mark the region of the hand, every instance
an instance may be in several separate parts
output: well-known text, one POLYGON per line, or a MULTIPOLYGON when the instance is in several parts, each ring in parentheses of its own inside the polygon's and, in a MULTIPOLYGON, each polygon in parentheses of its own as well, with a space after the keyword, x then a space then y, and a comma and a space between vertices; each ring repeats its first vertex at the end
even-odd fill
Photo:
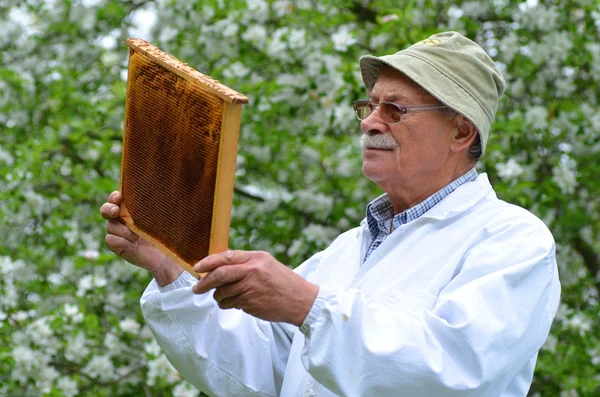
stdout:
POLYGON ((256 251, 227 251, 222 253, 212 255, 205 258, 195 265, 194 270, 200 273, 209 272, 206 276, 197 282, 192 289, 195 294, 202 294, 216 287, 214 297, 221 309, 229 309, 236 308, 261 319, 274 322, 286 322, 299 326, 303 323, 311 308, 319 290, 318 286, 310 283, 279 262, 268 253, 256 251))
POLYGON ((150 271, 161 286, 169 283, 175 280, 183 271, 178 265, 168 259, 165 254, 131 231, 127 227, 117 220, 120 213, 120 206, 122 202, 122 195, 117 191, 110 194, 107 202, 101 206, 100 211, 103 218, 108 220, 106 227, 107 233, 105 240, 107 247, 116 254, 130 263, 150 271))

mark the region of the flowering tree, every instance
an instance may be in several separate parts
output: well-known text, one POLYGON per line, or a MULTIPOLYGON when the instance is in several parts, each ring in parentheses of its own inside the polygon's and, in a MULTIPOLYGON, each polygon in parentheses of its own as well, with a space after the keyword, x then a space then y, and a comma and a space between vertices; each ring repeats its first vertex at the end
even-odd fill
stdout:
POLYGON ((0 2, 0 259, 0 396, 127 396, 152 395, 198 396, 169 364, 143 322, 137 302, 150 276, 118 259, 103 247, 104 224, 97 211, 107 194, 118 187, 124 103, 127 50, 123 41, 141 30, 143 38, 250 97, 250 104, 244 109, 237 170, 230 247, 267 250, 293 267, 363 218, 365 205, 378 194, 377 187, 361 175, 360 129, 351 109, 351 101, 364 96, 357 63, 360 54, 388 54, 442 30, 458 30, 480 43, 498 63, 508 83, 479 172, 487 172, 500 197, 531 210, 545 221, 555 236, 564 297, 551 335, 541 352, 531 393, 536 396, 591 396, 600 394, 600 293, 600 182, 600 111, 600 3, 596 0, 534 1, 496 0, 492 2, 420 0, 405 2, 378 0, 247 0, 215 0, 179 2, 164 0, 5 0, 0 2))

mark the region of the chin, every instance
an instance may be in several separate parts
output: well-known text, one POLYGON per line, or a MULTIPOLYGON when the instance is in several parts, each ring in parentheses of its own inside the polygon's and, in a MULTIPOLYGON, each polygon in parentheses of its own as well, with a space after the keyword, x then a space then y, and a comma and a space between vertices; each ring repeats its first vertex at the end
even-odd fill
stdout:
POLYGON ((387 174, 384 170, 379 167, 375 165, 363 164, 362 171, 363 175, 368 179, 376 183, 379 181, 384 180, 387 174))

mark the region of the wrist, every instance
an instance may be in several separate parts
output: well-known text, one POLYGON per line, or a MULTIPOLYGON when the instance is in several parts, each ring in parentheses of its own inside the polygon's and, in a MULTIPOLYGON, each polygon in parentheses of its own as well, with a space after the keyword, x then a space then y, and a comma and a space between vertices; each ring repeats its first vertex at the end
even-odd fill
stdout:
POLYGON ((306 293, 305 293, 300 306, 302 309, 296 318, 293 322, 293 324, 299 327, 303 324, 306 318, 310 312, 314 303, 319 292, 319 286, 311 283, 305 280, 306 290, 305 288, 306 293))
POLYGON ((177 279, 182 274, 184 270, 182 268, 165 256, 165 258, 161 261, 160 265, 155 268, 150 270, 153 277, 156 281, 158 286, 162 287, 171 283, 177 279))

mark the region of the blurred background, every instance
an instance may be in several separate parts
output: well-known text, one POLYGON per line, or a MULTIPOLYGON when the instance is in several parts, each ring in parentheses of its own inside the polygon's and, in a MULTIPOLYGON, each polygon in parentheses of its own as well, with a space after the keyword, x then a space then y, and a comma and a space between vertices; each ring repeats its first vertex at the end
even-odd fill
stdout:
POLYGON ((112 190, 118 189, 128 50, 123 41, 138 36, 251 98, 244 108, 239 149, 230 248, 266 250, 293 268, 364 218, 365 205, 381 192, 361 174, 360 128, 351 108, 352 101, 365 96, 358 68, 359 55, 392 53, 443 29, 459 31, 481 44, 496 61, 508 83, 479 172, 486 172, 501 198, 531 210, 547 224, 555 236, 563 291, 562 303, 551 333, 540 354, 530 396, 600 396, 600 207, 600 0, 535 1, 349 0, 206 0, 186 1, 164 0, 0 0, 0 396, 199 396, 169 364, 144 323, 137 301, 150 279, 146 273, 118 259, 104 247, 104 224, 98 209, 112 190))

